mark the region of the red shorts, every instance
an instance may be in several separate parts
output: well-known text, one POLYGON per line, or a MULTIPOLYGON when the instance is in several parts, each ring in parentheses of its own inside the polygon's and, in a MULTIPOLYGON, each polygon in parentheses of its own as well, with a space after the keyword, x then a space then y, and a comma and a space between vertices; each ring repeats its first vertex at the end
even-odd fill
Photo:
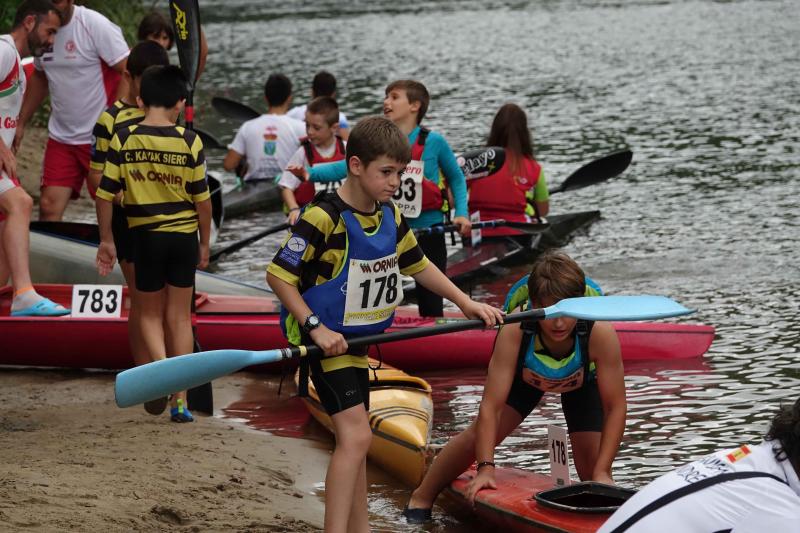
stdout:
MULTIPOLYGON (((41 187, 56 186, 72 188, 71 199, 79 198, 81 189, 88 174, 91 154, 91 144, 71 145, 65 144, 49 138, 45 149, 43 165, 43 172, 41 182, 41 187)), ((93 198, 95 191, 89 191, 93 198)))
MULTIPOLYGON (((18 180, 9 176, 4 172, 0 172, 0 195, 1 195, 16 187, 21 186, 18 180)), ((6 214, 0 209, 0 222, 3 222, 6 218, 6 214)))

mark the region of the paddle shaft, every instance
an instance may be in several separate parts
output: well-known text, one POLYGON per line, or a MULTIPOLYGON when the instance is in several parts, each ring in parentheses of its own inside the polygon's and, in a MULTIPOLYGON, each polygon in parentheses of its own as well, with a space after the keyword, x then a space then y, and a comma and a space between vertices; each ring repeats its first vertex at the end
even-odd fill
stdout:
POLYGON ((210 255, 209 260, 214 261, 218 260, 221 256, 232 253, 267 236, 289 228, 290 227, 289 223, 283 223, 278 225, 268 228, 258 233, 241 240, 226 247, 210 255))
MULTIPOLYGON (((322 349, 315 346, 301 346, 297 347, 255 352, 243 350, 219 350, 173 357, 161 360, 124 371, 117 376, 115 389, 118 406, 124 407, 144 402, 178 391, 193 387, 252 365, 257 365, 297 356, 322 354, 322 349)), ((658 296, 606 296, 569 298, 543 309, 535 309, 507 315, 503 321, 508 324, 528 320, 550 319, 565 316, 588 320, 640 320, 678 316, 693 312, 670 299, 658 296)), ((439 325, 347 339, 349 347, 359 347, 457 332, 485 327, 483 320, 465 320, 439 325)))
MULTIPOLYGON (((508 227, 519 230, 525 233, 534 234, 543 232, 550 228, 548 223, 537 223, 515 222, 499 219, 493 220, 477 222, 472 224, 472 229, 479 229, 501 227, 508 227)), ((419 228, 414 230, 415 235, 421 235, 436 234, 448 232, 459 231, 458 225, 452 224, 448 225, 434 226, 426 228, 419 228)))

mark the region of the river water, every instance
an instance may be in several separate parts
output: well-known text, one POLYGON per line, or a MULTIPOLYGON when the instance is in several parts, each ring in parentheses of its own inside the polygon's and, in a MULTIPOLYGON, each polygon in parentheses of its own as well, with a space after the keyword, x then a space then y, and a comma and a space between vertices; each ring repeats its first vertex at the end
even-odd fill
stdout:
MULTIPOLYGON (((338 76, 340 105, 351 121, 380 111, 384 86, 394 78, 411 77, 424 81, 433 96, 426 125, 443 133, 457 152, 482 145, 498 106, 511 100, 528 111, 537 155, 551 183, 557 183, 580 165, 612 151, 629 147, 635 154, 627 173, 609 183, 552 197, 551 213, 600 208, 604 217, 565 248, 609 292, 619 294, 664 293, 698 312, 684 321, 715 324, 718 336, 705 358, 687 366, 658 362, 627 369, 629 421, 614 473, 618 483, 635 487, 674 467, 713 450, 758 440, 776 407, 800 394, 798 347, 800 211, 800 97, 800 5, 795 1, 685 1, 667 0, 413 1, 402 6, 385 0, 347 2, 289 0, 278 4, 248 0, 202 1, 204 25, 211 51, 197 98, 202 110, 197 123, 227 141, 237 125, 202 105, 218 94, 261 107, 263 83, 270 72, 284 72, 294 81, 298 100, 304 101, 313 74, 324 67, 338 76)), ((437 388, 433 442, 440 445, 473 420, 481 393, 481 373, 472 371, 455 376, 426 375, 437 388)), ((564 423, 557 397, 552 397, 497 452, 497 462, 542 471, 547 467, 545 423, 564 423)), ((407 492, 391 480, 374 473, 370 507, 376 531, 408 530, 396 524, 407 492)), ((221 266, 221 273, 263 284, 264 269, 279 241, 277 237, 241 251, 221 266)), ((226 223, 222 244, 281 221, 279 214, 259 214, 226 223)), ((501 303, 505 288, 525 272, 522 268, 471 286, 474 296, 501 303)), ((463 517, 447 517, 428 528, 433 531, 463 531, 471 527, 463 517)))

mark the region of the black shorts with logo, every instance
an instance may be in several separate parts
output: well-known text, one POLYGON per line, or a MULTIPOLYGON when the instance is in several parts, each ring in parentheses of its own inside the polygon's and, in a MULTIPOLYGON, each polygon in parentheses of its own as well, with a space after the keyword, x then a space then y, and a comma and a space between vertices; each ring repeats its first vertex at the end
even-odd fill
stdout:
POLYGON ((327 413, 330 416, 362 403, 367 411, 369 410, 369 370, 365 368, 349 367, 323 372, 321 365, 320 358, 311 356, 309 361, 310 369, 310 376, 322 405, 327 413))
POLYGON ((133 230, 134 252, 136 287, 141 292, 155 292, 164 288, 166 284, 180 288, 193 287, 196 267, 199 255, 197 233, 160 232, 143 230, 133 230))
POLYGON ((118 260, 134 263, 134 237, 128 226, 128 222, 123 207, 114 204, 112 216, 112 232, 118 260))
MULTIPOLYGON (((603 411, 598 387, 596 379, 586 381, 583 386, 575 390, 561 394, 562 407, 566 420, 569 433, 586 431, 597 432, 602 431, 603 417, 603 411)), ((518 372, 514 379, 506 403, 515 410, 524 418, 528 416, 536 406, 544 395, 543 391, 530 385, 524 381, 518 372)))

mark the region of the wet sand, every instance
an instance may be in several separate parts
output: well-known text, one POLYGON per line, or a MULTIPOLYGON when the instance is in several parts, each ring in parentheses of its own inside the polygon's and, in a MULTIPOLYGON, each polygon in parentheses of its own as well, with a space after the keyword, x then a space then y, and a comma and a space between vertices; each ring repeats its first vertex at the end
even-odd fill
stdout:
MULTIPOLYGON (((0 522, 4 531, 247 531, 294 532, 319 531, 325 508, 314 487, 323 478, 329 455, 328 447, 309 441, 279 437, 249 429, 236 422, 218 417, 199 417, 193 424, 171 424, 166 413, 156 417, 147 414, 141 407, 118 409, 113 401, 113 373, 0 369, 0 445, 3 467, 0 471, 0 522)), ((237 398, 240 389, 254 382, 250 376, 239 374, 214 382, 217 408, 237 398)))

